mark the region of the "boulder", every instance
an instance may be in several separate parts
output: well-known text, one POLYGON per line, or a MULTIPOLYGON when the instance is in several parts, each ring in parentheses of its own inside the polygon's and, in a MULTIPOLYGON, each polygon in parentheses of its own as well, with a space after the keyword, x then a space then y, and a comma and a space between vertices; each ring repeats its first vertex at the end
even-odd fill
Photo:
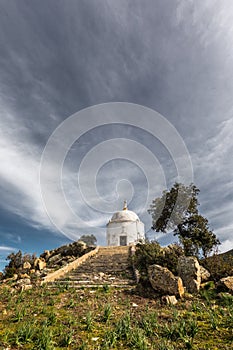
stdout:
POLYGON ((179 297, 183 297, 184 291, 183 284, 181 278, 179 277, 174 276, 172 272, 168 269, 165 267, 159 266, 161 265, 153 265, 149 266, 148 271, 149 279, 152 286, 154 290, 164 294, 174 295, 179 297))
POLYGON ((200 268, 201 280, 203 282, 208 281, 208 280, 210 277, 211 276, 209 271, 202 266, 200 264, 200 268))
POLYGON ((181 278, 186 289, 189 293, 196 293, 199 291, 201 283, 201 271, 200 266, 196 257, 194 257, 180 256, 178 260, 178 267, 177 265, 178 274, 181 278))
POLYGON ((227 292, 233 294, 233 276, 227 276, 229 277, 222 278, 217 284, 218 291, 219 290, 225 292, 227 292))
POLYGON ((31 269, 31 265, 30 262, 26 261, 23 263, 23 269, 31 269))
POLYGON ((34 263, 34 267, 40 270, 42 270, 46 267, 46 263, 44 259, 45 258, 39 258, 35 259, 34 263))

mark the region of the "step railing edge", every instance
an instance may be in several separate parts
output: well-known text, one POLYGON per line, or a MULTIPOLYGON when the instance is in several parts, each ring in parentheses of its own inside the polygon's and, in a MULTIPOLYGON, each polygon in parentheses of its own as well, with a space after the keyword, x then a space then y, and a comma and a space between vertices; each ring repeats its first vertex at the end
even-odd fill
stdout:
POLYGON ((50 273, 46 276, 45 276, 41 282, 41 285, 48 282, 52 282, 64 276, 64 275, 78 267, 85 262, 88 258, 93 256, 97 254, 99 250, 99 246, 96 247, 96 248, 87 253, 68 264, 60 269, 50 273))

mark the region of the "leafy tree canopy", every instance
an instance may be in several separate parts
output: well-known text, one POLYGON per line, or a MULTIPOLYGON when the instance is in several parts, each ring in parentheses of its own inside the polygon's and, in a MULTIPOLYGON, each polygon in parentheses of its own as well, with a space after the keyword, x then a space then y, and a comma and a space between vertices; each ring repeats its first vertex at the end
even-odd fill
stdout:
POLYGON ((154 199, 148 211, 152 216, 152 229, 158 232, 160 231, 165 233, 168 230, 173 230, 174 234, 178 236, 180 242, 183 246, 186 255, 198 255, 203 254, 205 257, 211 253, 216 246, 220 243, 215 234, 210 230, 208 222, 206 218, 199 214, 198 209, 198 205, 199 205, 197 197, 200 191, 193 183, 188 186, 176 182, 169 191, 167 190, 163 191, 162 196, 158 198, 154 199))

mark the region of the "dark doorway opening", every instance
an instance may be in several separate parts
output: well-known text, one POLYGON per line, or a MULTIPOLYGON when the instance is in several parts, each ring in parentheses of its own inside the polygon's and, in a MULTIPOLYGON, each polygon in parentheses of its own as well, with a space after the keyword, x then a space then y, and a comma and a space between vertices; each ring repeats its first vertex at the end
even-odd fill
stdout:
POLYGON ((127 244, 127 236, 120 236, 120 246, 126 246, 127 244))

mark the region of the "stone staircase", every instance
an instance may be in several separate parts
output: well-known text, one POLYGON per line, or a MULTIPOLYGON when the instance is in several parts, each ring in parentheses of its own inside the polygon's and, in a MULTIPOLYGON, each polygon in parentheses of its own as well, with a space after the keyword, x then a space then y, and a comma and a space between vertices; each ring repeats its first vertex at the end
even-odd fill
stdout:
POLYGON ((129 264, 129 246, 118 246, 116 247, 99 247, 99 250, 97 254, 89 258, 77 268, 69 272, 64 276, 52 282, 47 283, 48 286, 66 286, 78 288, 86 287, 111 286, 121 288, 129 288, 136 284, 133 275, 133 271, 129 264))

